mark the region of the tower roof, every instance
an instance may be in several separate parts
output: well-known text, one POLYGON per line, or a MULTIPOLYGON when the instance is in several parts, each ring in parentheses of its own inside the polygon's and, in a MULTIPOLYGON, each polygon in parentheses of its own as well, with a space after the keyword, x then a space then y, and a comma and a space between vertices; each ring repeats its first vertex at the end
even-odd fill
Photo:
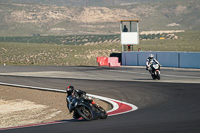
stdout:
POLYGON ((121 22, 131 22, 129 21, 139 22, 139 20, 118 20, 121 22))

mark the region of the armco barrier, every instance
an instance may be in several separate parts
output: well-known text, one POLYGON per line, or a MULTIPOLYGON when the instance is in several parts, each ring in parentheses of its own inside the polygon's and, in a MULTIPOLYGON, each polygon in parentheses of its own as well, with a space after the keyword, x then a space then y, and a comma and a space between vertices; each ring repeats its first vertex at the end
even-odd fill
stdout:
POLYGON ((162 66, 169 67, 180 67, 179 64, 179 53, 177 52, 157 52, 156 56, 157 54, 157 59, 162 66))
POLYGON ((123 52, 122 55, 122 65, 132 66, 136 66, 137 64, 137 53, 129 52, 123 52))
POLYGON ((180 53, 180 67, 187 68, 200 68, 200 53, 193 53, 187 52, 189 53, 184 52, 186 53, 180 53))
POLYGON ((155 52, 157 51, 149 52, 136 52, 133 51, 129 52, 123 52, 122 55, 122 65, 127 66, 145 66, 146 64, 146 59, 148 58, 149 54, 154 54, 154 57, 159 61, 162 66, 167 67, 173 67, 190 68, 200 68, 200 53, 188 52, 155 52))
MULTIPOLYGON (((122 65, 126 66, 127 65, 128 66, 126 62, 126 57, 127 53, 126 55, 127 52, 122 52, 121 56, 122 54, 121 59, 122 65)), ((129 66, 133 66, 135 65, 131 65, 129 66)))

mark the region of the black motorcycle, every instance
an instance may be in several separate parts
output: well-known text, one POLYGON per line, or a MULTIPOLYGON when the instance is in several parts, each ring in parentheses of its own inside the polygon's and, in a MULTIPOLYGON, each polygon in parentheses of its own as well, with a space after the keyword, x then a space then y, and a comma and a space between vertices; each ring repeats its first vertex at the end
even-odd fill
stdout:
POLYGON ((162 65, 156 64, 151 64, 150 67, 149 72, 150 70, 151 75, 154 80, 156 79, 160 80, 160 66, 162 65))
POLYGON ((77 98, 75 104, 74 113, 78 114, 77 118, 81 117, 85 120, 89 121, 97 119, 105 119, 107 118, 107 114, 105 110, 99 105, 95 103, 94 102, 93 100, 84 94, 79 98, 77 98))

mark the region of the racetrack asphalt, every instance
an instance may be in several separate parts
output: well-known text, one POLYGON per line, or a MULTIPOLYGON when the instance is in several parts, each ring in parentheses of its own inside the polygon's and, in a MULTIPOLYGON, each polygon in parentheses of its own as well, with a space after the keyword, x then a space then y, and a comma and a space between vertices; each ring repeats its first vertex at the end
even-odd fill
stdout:
POLYGON ((109 117, 105 120, 97 120, 88 122, 84 121, 66 121, 62 123, 41 126, 31 127, 0 131, 4 133, 33 133, 37 132, 60 133, 74 132, 101 133, 122 133, 120 132, 140 133, 200 133, 200 108, 199 104, 200 100, 200 70, 180 69, 161 69, 161 81, 151 79, 149 73, 142 68, 129 68, 123 67, 119 68, 95 67, 71 67, 39 66, 7 66, 5 67, 0 67, 0 82, 2 82, 40 87, 60 89, 64 90, 67 85, 74 85, 77 89, 81 89, 91 94, 99 95, 115 99, 134 104, 139 108, 138 110, 124 114, 109 117))

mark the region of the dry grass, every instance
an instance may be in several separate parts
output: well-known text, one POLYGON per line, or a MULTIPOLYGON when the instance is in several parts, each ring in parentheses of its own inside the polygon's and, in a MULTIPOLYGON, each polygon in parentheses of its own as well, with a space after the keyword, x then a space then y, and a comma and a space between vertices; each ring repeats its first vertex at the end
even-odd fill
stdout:
POLYGON ((172 40, 174 39, 166 40, 158 40, 160 39, 148 40, 140 41, 140 44, 134 46, 134 50, 138 50, 136 49, 141 48, 143 52, 144 51, 174 51, 191 52, 200 52, 200 40, 199 35, 200 37, 200 31, 189 31, 181 33, 176 33, 176 34, 178 37, 178 39, 172 40))
POLYGON ((91 66, 97 65, 96 61, 96 57, 101 56, 108 56, 113 52, 120 52, 120 45, 103 44, 99 45, 76 46, 62 45, 40 44, 33 44, 11 43, 0 43, 0 63, 2 64, 19 65, 68 65, 74 66, 81 65, 93 65, 91 66))

